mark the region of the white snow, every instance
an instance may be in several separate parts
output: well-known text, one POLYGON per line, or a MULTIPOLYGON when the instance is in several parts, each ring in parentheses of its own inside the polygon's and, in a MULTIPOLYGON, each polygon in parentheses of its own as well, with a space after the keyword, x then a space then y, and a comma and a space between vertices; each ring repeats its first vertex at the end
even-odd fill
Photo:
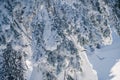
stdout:
POLYGON ((84 48, 82 47, 78 44, 77 45, 77 40, 75 36, 71 36, 70 38, 71 38, 78 50, 79 54, 81 57, 81 63, 82 73, 78 74, 76 75, 78 75, 78 79, 76 80, 98 80, 97 73, 96 74, 95 70, 93 70, 93 68, 89 61, 87 56, 85 52, 81 52, 81 50, 84 48))
POLYGON ((86 53, 81 53, 81 58, 83 59, 81 59, 83 63, 82 62, 81 66, 83 70, 83 74, 82 72, 81 76, 77 76, 79 77, 78 80, 98 80, 97 75, 97 73, 93 70, 92 66, 89 61, 87 57, 86 53))
POLYGON ((51 26, 49 25, 48 24, 45 28, 44 32, 43 36, 44 34, 44 38, 43 38, 45 42, 45 47, 47 50, 51 50, 52 51, 56 49, 57 47, 56 43, 55 45, 55 41, 54 36, 57 34, 55 32, 51 32, 51 26), (49 26, 49 27, 48 28, 48 26, 49 26))
POLYGON ((57 40, 58 36, 56 31, 51 31, 51 25, 47 25, 44 30, 43 37, 43 38, 45 42, 44 41, 45 47, 47 50, 50 50, 52 51, 58 48, 56 47, 61 43, 57 42, 57 40))
POLYGON ((120 59, 120 37, 119 37, 114 33, 116 32, 113 32, 112 37, 113 37, 113 41, 111 45, 105 46, 100 49, 96 49, 94 53, 93 51, 93 54, 89 54, 89 52, 87 52, 88 56, 89 59, 93 66, 93 67, 97 72, 99 80, 110 80, 109 73, 110 75, 110 70, 112 71, 112 75, 114 75, 113 79, 111 80, 120 80, 120 77, 119 79, 118 74, 120 74, 120 68, 117 68, 120 66, 119 61, 117 64, 116 61, 120 59))
POLYGON ((42 79, 42 75, 41 71, 38 71, 37 67, 34 67, 34 68, 31 75, 32 75, 29 80, 44 80, 42 79))
MULTIPOLYGON (((66 67, 66 69, 64 69, 61 73, 57 75, 57 79, 60 80, 65 80, 63 79, 67 80, 65 79, 66 77, 65 73, 66 74, 67 74, 71 75, 74 79, 79 80, 98 80, 97 75, 97 74, 90 63, 85 52, 81 52, 81 50, 84 48, 82 47, 79 45, 78 45, 76 40, 77 40, 74 35, 74 37, 72 36, 71 36, 67 38, 71 39, 74 43, 76 47, 77 47, 79 51, 79 55, 81 56, 81 62, 80 60, 81 64, 82 65, 80 65, 82 69, 82 72, 77 71, 73 69, 70 67, 66 67)), ((46 63, 45 59, 46 58, 42 59, 41 58, 40 63, 33 64, 34 67, 33 68, 32 74, 31 75, 30 80, 43 80, 42 77, 43 76, 42 71, 46 70, 47 69, 49 70, 47 71, 55 70, 46 63), (41 69, 40 67, 41 65, 41 69)))
POLYGON ((110 76, 114 77, 110 80, 120 80, 120 60, 112 67, 110 76))
POLYGON ((33 69, 33 67, 31 61, 27 60, 26 61, 26 65, 28 70, 27 71, 25 77, 26 75, 27 80, 30 80, 33 69))

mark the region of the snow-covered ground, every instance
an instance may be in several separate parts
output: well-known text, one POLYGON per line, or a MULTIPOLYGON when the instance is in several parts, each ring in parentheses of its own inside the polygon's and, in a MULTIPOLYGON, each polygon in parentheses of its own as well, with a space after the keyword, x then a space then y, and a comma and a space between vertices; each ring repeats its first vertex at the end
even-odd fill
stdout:
POLYGON ((113 41, 112 44, 101 48, 102 49, 97 49, 92 53, 94 54, 92 54, 88 52, 87 51, 88 58, 93 66, 93 67, 97 72, 99 80, 120 80, 120 60, 119 62, 120 56, 120 37, 119 37, 114 33, 116 32, 113 32, 112 37, 113 37, 113 41))
POLYGON ((110 80, 120 80, 120 60, 112 67, 110 76, 112 76, 114 77, 110 80))

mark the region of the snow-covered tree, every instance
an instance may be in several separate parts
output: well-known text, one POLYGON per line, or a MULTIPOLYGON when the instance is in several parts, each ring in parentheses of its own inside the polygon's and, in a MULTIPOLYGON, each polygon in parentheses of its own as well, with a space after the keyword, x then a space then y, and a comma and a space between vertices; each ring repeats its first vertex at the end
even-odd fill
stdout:
POLYGON ((3 80, 16 80, 14 79, 19 80, 24 80, 24 76, 23 78, 24 74, 23 74, 25 69, 24 68, 22 64, 22 57, 21 52, 16 51, 12 49, 12 47, 10 43, 8 43, 7 46, 7 48, 3 50, 3 54, 2 52, 3 55, 2 56, 3 60, 0 71, 0 79, 3 80))
POLYGON ((118 34, 120 35, 120 7, 119 0, 0 0, 0 54, 1 62, 2 60, 0 67, 1 68, 0 73, 4 72, 0 78, 4 80, 10 80, 9 77, 14 79, 12 80, 24 80, 26 79, 25 72, 30 68, 26 69, 25 64, 27 60, 31 61, 32 65, 35 67, 37 63, 37 68, 41 70, 42 75, 41 79, 48 80, 59 80, 59 77, 63 72, 64 76, 64 80, 81 80, 79 79, 85 80, 89 79, 90 80, 97 80, 97 77, 84 54, 85 48, 90 47, 92 51, 96 48, 100 48, 101 44, 102 45, 110 44, 112 42, 111 33, 113 28, 115 28, 118 34), (80 75, 80 77, 77 76, 78 72, 80 75), (87 69, 89 69, 87 74, 86 68, 87 69), (11 70, 10 68, 15 68, 11 70), (95 76, 93 77, 90 76, 95 76))

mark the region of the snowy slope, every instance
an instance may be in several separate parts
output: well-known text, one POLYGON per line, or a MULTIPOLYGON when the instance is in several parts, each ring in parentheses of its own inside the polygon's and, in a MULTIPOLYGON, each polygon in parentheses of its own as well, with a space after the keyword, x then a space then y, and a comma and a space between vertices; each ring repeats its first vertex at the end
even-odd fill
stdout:
POLYGON ((111 45, 105 46, 100 49, 96 49, 93 53, 92 51, 93 54, 89 54, 89 52, 87 53, 88 55, 88 57, 93 66, 93 67, 97 72, 99 79, 100 80, 110 80, 109 73, 110 75, 110 71, 113 75, 113 79, 112 80, 116 79, 114 80, 119 80, 120 78, 118 76, 120 73, 120 71, 118 74, 118 72, 120 69, 118 67, 120 66, 118 61, 118 64, 117 62, 120 58, 120 38, 119 36, 115 34, 115 33, 114 31, 112 37, 113 35, 113 41, 111 45), (111 68, 113 67, 113 69, 111 68), (114 78, 115 76, 116 78, 114 78), (111 70, 112 69, 112 72, 111 70), (117 77, 116 76, 117 74, 117 77))
MULTIPOLYGON (((120 0, 0 0, 0 80, 38 80, 77 80, 98 80, 97 78, 101 75, 100 71, 104 69, 105 75, 101 78, 104 79, 109 74, 111 66, 114 64, 116 59, 119 59, 118 50, 119 45, 118 43, 112 46, 104 47, 98 51, 98 49, 94 51, 94 49, 112 43, 112 27, 116 28, 116 32, 120 35, 120 0), (98 76, 90 63, 85 52, 85 47, 89 47, 94 54, 88 57, 90 57, 91 64, 93 60, 93 65, 97 71, 98 71, 98 76), (104 67, 105 63, 109 64, 108 69, 99 67, 104 67), (114 46, 118 46, 113 51, 114 46), (112 50, 115 54, 113 58, 113 56, 112 50), (103 51, 105 51, 104 57, 103 55, 103 51), (103 59, 103 64, 100 63, 103 59), (99 65, 99 66, 94 66, 94 64, 99 65), (109 50, 110 48, 112 51, 109 50)), ((111 75, 115 75, 114 68, 111 71, 111 75)), ((119 40, 118 38, 114 40, 119 40)))

